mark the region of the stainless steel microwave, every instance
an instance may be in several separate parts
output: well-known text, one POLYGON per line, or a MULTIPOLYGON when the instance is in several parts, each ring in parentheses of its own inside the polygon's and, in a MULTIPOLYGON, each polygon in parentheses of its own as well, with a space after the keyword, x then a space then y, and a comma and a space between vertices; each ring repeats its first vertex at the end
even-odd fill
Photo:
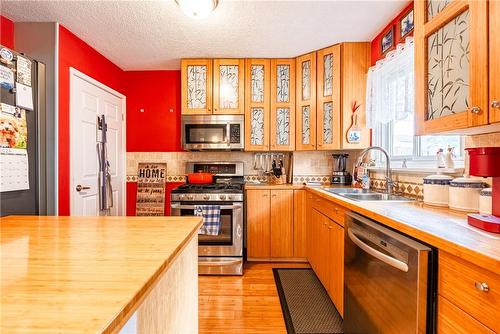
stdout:
POLYGON ((244 115, 183 115, 181 123, 182 125, 182 145, 185 150, 244 150, 244 115))

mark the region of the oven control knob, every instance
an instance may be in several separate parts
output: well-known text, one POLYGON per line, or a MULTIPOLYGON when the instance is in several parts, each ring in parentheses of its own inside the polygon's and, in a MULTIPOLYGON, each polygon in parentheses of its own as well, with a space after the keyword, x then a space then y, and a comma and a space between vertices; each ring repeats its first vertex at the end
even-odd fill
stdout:
POLYGON ((187 195, 187 199, 192 200, 194 199, 194 195, 187 195))
POLYGON ((219 198, 221 200, 225 200, 226 199, 226 195, 220 195, 219 198))
POLYGON ((205 200, 209 200, 210 198, 210 196, 208 195, 204 195, 203 198, 205 200))
POLYGON ((186 197, 184 195, 179 195, 179 200, 182 200, 186 197))
POLYGON ((228 198, 228 200, 233 200, 233 196, 230 195, 226 198, 228 198))

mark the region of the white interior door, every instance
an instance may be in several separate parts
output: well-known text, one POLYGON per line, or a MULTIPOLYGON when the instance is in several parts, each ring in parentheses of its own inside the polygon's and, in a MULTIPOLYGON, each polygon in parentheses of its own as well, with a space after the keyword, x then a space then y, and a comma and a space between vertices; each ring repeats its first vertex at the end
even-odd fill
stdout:
POLYGON ((98 189, 98 163, 96 133, 97 115, 105 115, 107 126, 107 151, 111 172, 111 181, 113 193, 113 206, 111 210, 111 215, 123 215, 125 199, 125 178, 124 173, 125 159, 124 124, 125 100, 124 96, 77 71, 72 68, 70 83, 70 153, 71 157, 70 166, 70 187, 71 215, 80 216, 94 216, 99 214, 98 189))

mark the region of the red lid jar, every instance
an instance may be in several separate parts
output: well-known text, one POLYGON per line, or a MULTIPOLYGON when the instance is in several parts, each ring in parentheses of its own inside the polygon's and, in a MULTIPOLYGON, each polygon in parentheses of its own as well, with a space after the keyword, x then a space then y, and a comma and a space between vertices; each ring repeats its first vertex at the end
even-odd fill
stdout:
POLYGON ((496 177, 500 176, 500 147, 480 147, 476 148, 465 148, 468 152, 469 156, 469 173, 470 175, 486 177, 496 177))

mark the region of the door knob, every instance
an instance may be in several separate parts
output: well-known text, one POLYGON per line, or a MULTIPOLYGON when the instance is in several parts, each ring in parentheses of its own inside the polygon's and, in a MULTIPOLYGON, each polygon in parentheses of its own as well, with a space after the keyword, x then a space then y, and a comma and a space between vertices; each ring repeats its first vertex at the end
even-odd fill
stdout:
POLYGON ((76 186, 76 191, 79 192, 83 190, 87 190, 91 188, 87 186, 83 186, 79 184, 79 185, 76 186))
POLYGON ((475 114, 479 114, 481 110, 481 108, 476 106, 477 107, 472 107, 470 111, 475 114))
POLYGON ((497 100, 493 100, 491 103, 491 107, 494 108, 498 108, 496 109, 500 108, 500 101, 497 100))

